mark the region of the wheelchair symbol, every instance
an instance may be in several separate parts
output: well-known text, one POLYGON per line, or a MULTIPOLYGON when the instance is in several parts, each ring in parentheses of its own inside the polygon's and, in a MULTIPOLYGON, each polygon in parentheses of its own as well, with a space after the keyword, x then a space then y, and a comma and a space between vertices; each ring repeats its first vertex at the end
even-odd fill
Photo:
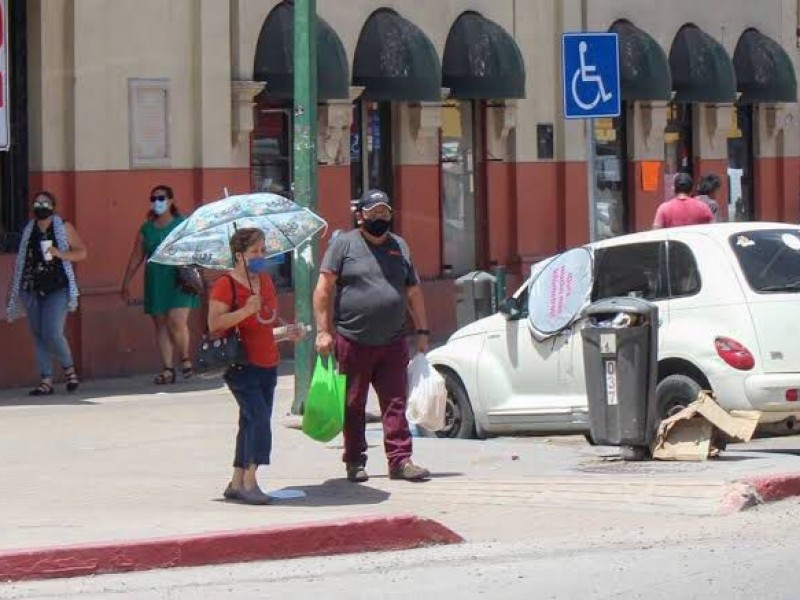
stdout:
POLYGON ((580 68, 576 70, 572 79, 571 88, 573 98, 578 107, 586 111, 594 109, 598 104, 607 102, 613 98, 613 94, 606 91, 602 77, 596 73, 596 66, 586 64, 586 54, 588 50, 588 44, 584 41, 579 42, 579 54, 580 68), (584 102, 579 93, 579 82, 582 84, 595 84, 597 87, 597 91, 593 99, 588 102, 584 102))

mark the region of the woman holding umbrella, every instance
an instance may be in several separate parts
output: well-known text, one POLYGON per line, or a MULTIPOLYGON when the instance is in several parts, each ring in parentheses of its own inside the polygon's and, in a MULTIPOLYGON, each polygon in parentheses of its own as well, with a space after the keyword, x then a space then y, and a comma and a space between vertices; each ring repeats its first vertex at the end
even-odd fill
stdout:
POLYGON ((297 341, 304 337, 305 329, 301 324, 282 328, 284 332, 277 338, 272 326, 277 323, 277 297, 274 285, 267 271, 270 265, 266 257, 265 234, 260 228, 241 228, 230 238, 230 248, 235 266, 231 272, 217 279, 211 291, 208 314, 208 328, 214 334, 237 328, 247 359, 245 363, 230 368, 225 375, 225 380, 239 406, 239 427, 236 440, 233 477, 224 492, 224 498, 250 504, 269 504, 270 498, 259 487, 256 477, 258 466, 269 464, 272 443, 271 418, 279 359, 278 341, 297 341))
MULTIPOLYGON (((193 373, 193 366, 189 354, 190 337, 188 323, 190 310, 199 306, 199 297, 183 292, 178 286, 177 267, 147 262, 145 270, 144 312, 152 317, 155 326, 157 342, 164 370, 153 380, 157 385, 172 384, 177 379, 174 367, 175 351, 179 354, 183 376, 188 379, 193 373)), ((122 295, 126 302, 130 301, 130 281, 144 261, 151 256, 164 239, 184 220, 174 202, 173 190, 167 185, 158 185, 152 189, 150 196, 151 208, 134 244, 123 280, 122 295)))

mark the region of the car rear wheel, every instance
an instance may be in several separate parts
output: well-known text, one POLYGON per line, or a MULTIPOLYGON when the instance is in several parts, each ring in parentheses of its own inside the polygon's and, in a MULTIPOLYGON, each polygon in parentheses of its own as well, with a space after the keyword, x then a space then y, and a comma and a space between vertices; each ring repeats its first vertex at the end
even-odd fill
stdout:
POLYGON ((676 374, 668 376, 658 383, 656 390, 658 415, 661 420, 665 419, 675 414, 696 400, 703 387, 696 381, 688 376, 676 374))
POLYGON ((466 392, 459 378, 454 373, 442 369, 441 374, 445 378, 447 393, 447 401, 445 419, 445 428, 436 432, 424 432, 428 435, 440 438, 465 439, 472 439, 476 437, 475 422, 474 415, 466 392))

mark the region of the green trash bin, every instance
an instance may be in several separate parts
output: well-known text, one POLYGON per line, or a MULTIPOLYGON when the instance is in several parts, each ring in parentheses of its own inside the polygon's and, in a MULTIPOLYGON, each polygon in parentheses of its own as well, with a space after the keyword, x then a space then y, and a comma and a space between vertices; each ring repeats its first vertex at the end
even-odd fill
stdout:
POLYGON ((643 447, 649 447, 658 426, 656 402, 658 334, 658 306, 639 298, 623 297, 600 300, 585 310, 586 321, 582 334, 584 350, 584 363, 591 436, 597 445, 643 447))

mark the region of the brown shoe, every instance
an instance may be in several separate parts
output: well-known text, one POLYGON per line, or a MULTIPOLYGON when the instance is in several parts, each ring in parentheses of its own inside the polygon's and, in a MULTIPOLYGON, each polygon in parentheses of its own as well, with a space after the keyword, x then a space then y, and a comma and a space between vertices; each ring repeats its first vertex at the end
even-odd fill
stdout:
POLYGON ((413 481, 422 481, 430 479, 431 475, 428 469, 415 465, 410 460, 403 463, 402 467, 390 471, 389 476, 390 479, 413 481))
POLYGON ((358 464, 347 464, 346 468, 348 481, 355 483, 363 483, 368 481, 369 477, 364 465, 358 464))

